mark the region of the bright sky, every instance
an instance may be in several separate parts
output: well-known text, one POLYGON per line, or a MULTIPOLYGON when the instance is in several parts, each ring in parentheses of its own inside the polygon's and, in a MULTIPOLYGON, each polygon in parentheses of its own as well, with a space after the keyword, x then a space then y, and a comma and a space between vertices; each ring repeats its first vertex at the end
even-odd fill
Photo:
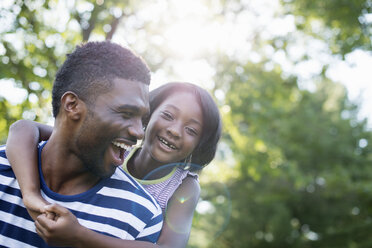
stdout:
MULTIPOLYGON (((294 16, 289 15, 280 19, 275 16, 275 12, 279 7, 278 1, 272 0, 257 0, 243 1, 248 7, 237 16, 227 15, 223 21, 211 17, 215 11, 219 12, 219 6, 214 4, 214 9, 209 9, 200 1, 172 0, 170 6, 173 6, 172 12, 177 18, 172 19, 171 24, 164 28, 166 46, 176 55, 177 59, 172 59, 168 61, 176 74, 174 78, 180 78, 185 81, 197 83, 207 88, 213 85, 212 78, 215 72, 214 68, 210 66, 206 60, 198 58, 198 53, 202 51, 223 52, 243 63, 249 60, 259 62, 261 58, 252 47, 252 33, 259 30, 262 36, 271 37, 275 35, 292 35, 296 41, 289 48, 288 56, 282 51, 274 52, 273 47, 264 48, 264 52, 267 57, 272 57, 275 62, 281 64, 285 73, 298 75, 302 87, 312 90, 313 84, 313 76, 319 74, 323 65, 328 64, 329 68, 327 75, 332 81, 341 83, 346 87, 350 99, 360 104, 360 118, 368 117, 372 129, 372 81, 370 80, 372 60, 372 54, 365 51, 357 50, 347 55, 344 62, 328 54, 327 44, 295 32, 294 16), (306 51, 309 56, 309 60, 295 65, 290 62, 302 56, 306 51)), ((164 15, 164 1, 158 1, 152 6, 142 11, 141 15, 153 18, 159 15, 164 15)), ((153 76, 153 88, 170 80, 169 76, 162 70, 157 70, 153 76)))
MULTIPOLYGON (((162 37, 158 37, 154 42, 166 47, 173 56, 169 58, 164 66, 172 69, 173 74, 169 75, 166 70, 161 69, 153 73, 153 82, 151 88, 157 87, 163 83, 176 80, 193 82, 207 88, 212 87, 214 83, 212 78, 215 73, 214 68, 204 59, 199 56, 202 52, 223 53, 238 61, 245 62, 249 61, 259 62, 262 54, 273 59, 274 62, 281 64, 284 72, 289 74, 293 73, 299 76, 302 87, 312 89, 312 76, 316 75, 324 64, 331 65, 326 75, 333 81, 342 83, 347 88, 350 99, 359 102, 361 106, 361 117, 368 117, 372 126, 372 83, 369 76, 372 63, 372 54, 357 50, 347 56, 344 62, 329 55, 326 44, 296 33, 293 16, 289 15, 283 18, 275 17, 275 13, 280 7, 277 0, 242 0, 246 7, 239 15, 226 14, 224 18, 215 18, 215 14, 221 11, 221 7, 216 0, 212 6, 205 5, 204 1, 176 0, 158 0, 144 3, 143 7, 138 9, 138 15, 139 19, 156 23, 161 22, 167 22, 167 26, 162 26, 162 37), (295 41, 289 48, 287 56, 283 51, 276 51, 270 46, 265 46, 261 52, 254 51, 252 34, 257 33, 258 31, 263 38, 268 38, 278 35, 291 35, 295 41), (309 54, 309 60, 298 64, 291 63, 306 52, 309 54)), ((140 54, 148 48, 137 31, 123 35, 119 29, 112 40, 124 45, 131 45, 136 52, 140 54)), ((24 100, 26 96, 26 91, 16 87, 13 81, 1 80, 1 87, 0 94, 8 99, 11 103, 16 104, 24 100)), ((59 14, 47 13, 45 18, 52 21, 50 17, 58 16, 58 25, 64 22, 66 14, 60 10, 68 6, 61 1, 58 4, 59 14)), ((129 28, 138 24, 136 20, 129 19, 125 25, 129 28)), ((83 10, 90 7, 88 5, 77 6, 83 10)), ((230 10, 237 8, 231 0, 230 10)), ((4 52, 0 43, 0 55, 4 52)), ((267 64, 268 69, 273 65, 267 64)), ((95 40, 103 37, 94 37, 95 40)))
POLYGON ((361 117, 369 117, 369 125, 372 129, 372 83, 371 76, 372 56, 366 52, 360 51, 357 50, 350 54, 346 56, 346 61, 339 61, 333 64, 330 68, 328 76, 333 80, 341 83, 347 87, 349 96, 353 101, 359 102, 360 100, 361 106, 360 113, 361 117))

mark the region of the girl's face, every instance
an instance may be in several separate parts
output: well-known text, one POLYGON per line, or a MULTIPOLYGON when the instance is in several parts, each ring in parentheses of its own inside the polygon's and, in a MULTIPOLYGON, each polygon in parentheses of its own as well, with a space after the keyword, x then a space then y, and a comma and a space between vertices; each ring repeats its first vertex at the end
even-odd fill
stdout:
POLYGON ((190 155, 198 144, 200 139, 203 125, 202 111, 194 95, 188 92, 182 92, 178 93, 174 93, 164 100, 153 113, 147 126, 145 136, 143 148, 149 152, 151 157, 155 160, 162 163, 171 163, 183 160, 190 155))

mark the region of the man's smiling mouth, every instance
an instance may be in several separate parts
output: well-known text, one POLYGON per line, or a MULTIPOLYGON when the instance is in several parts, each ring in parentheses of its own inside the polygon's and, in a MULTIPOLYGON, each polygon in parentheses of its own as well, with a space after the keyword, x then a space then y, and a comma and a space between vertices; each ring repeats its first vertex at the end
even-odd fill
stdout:
POLYGON ((121 141, 119 141, 115 140, 117 141, 112 141, 111 143, 113 146, 113 154, 115 161, 114 163, 117 165, 119 165, 123 163, 124 161, 124 156, 125 152, 131 148, 133 146, 129 145, 128 145, 121 141))
POLYGON ((131 148, 132 147, 121 142, 113 141, 112 140, 112 144, 120 148, 127 150, 131 148))

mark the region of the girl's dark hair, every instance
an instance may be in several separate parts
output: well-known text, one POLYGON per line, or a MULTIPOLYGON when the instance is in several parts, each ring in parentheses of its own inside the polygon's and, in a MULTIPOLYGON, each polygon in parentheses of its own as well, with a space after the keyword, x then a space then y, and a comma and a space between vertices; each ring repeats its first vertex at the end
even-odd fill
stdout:
POLYGON ((166 98, 173 94, 177 94, 179 92, 190 92, 195 96, 202 110, 203 118, 203 125, 201 137, 199 143, 192 153, 191 163, 198 166, 191 166, 189 171, 197 171, 211 162, 216 154, 217 144, 221 136, 222 123, 218 108, 215 102, 211 96, 207 91, 196 85, 189 83, 180 83, 172 82, 161 86, 156 89, 151 91, 149 96, 150 100, 150 119, 152 114, 166 98))
POLYGON ((66 60, 57 73, 53 87, 52 96, 53 116, 57 117, 60 107, 62 95, 67 91, 71 91, 78 95, 82 100, 90 104, 94 104, 94 100, 101 94, 108 92, 113 86, 113 80, 116 78, 131 80, 150 85, 150 72, 145 62, 131 51, 117 44, 106 41, 103 42, 89 42, 76 47, 73 53, 67 55, 66 60))

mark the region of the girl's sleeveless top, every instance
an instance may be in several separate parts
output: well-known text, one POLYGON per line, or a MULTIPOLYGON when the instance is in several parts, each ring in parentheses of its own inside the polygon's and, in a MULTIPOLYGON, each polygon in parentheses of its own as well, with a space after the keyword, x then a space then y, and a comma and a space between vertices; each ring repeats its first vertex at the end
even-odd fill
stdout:
MULTIPOLYGON (((198 174, 194 173, 179 167, 175 167, 170 173, 159 179, 153 180, 144 180, 135 178, 158 202, 163 212, 166 210, 167 204, 172 195, 181 184, 184 179, 189 176, 195 178, 198 182, 198 174)), ((130 174, 127 168, 127 164, 137 149, 138 150, 141 146, 135 146, 132 150, 125 154, 125 159, 122 168, 129 174, 130 174)))

